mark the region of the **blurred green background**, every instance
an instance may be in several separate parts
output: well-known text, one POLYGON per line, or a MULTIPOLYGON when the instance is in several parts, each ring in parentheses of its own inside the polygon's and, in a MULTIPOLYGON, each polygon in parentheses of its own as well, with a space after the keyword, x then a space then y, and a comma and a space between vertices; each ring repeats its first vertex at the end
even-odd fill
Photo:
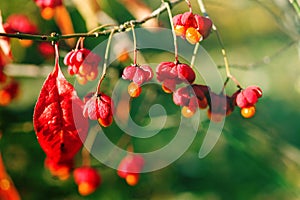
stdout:
MULTIPOLYGON (((36 139, 32 124, 32 114, 37 97, 45 77, 15 77, 21 84, 21 93, 18 99, 7 107, 0 107, 0 128, 1 132, 0 149, 7 169, 23 199, 33 200, 46 199, 78 200, 83 199, 163 199, 190 200, 197 199, 220 200, 246 199, 261 200, 295 200, 300 198, 300 74, 299 19, 287 1, 271 0, 260 1, 248 0, 239 1, 235 0, 205 0, 207 10, 222 36, 233 72, 243 86, 259 85, 264 93, 257 106, 257 114, 251 119, 242 119, 238 108, 226 120, 222 135, 211 153, 203 159, 198 159, 198 152, 203 140, 209 121, 203 120, 202 127, 189 150, 179 159, 166 168, 150 173, 142 174, 138 186, 131 187, 118 177, 115 170, 109 168, 93 159, 93 165, 97 166, 102 176, 103 182, 99 189, 90 196, 83 197, 78 194, 76 186, 72 178, 66 181, 60 181, 52 178, 48 171, 44 169, 44 155, 36 139)), ((146 112, 149 106, 158 102, 164 105, 169 112, 180 117, 180 109, 171 103, 171 96, 163 93, 159 87, 155 88, 146 87, 143 95, 132 102, 132 115, 138 124, 147 123, 147 116, 140 108, 144 105, 146 112), (157 98, 150 100, 148 94, 155 94, 157 98)), ((50 33, 59 30, 54 21, 45 21, 41 19, 38 9, 33 1, 23 0, 0 1, 0 7, 4 20, 12 13, 24 13, 37 23, 41 33, 50 33)), ((32 64, 40 67, 53 65, 53 59, 44 60, 40 57, 35 44, 29 48, 20 47, 16 40, 12 40, 15 65, 32 64)), ((131 14, 116 1, 99 0, 102 9, 121 23, 132 18, 131 14)), ((220 67, 220 72, 225 76, 221 51, 215 33, 201 44, 220 67)), ((66 2, 74 23, 76 32, 86 32, 85 21, 70 0, 66 2)), ((149 142, 150 147, 166 144, 177 130, 176 126, 167 128, 149 142)), ((115 142, 123 133, 114 125, 105 130, 115 142)), ((188 10, 184 1, 173 8, 174 15, 188 10)), ((160 5, 160 0, 147 0, 143 1, 153 10, 160 5)), ((159 16, 162 26, 169 27, 167 16, 165 12, 159 16)), ((118 74, 125 65, 117 64, 109 72, 118 74)), ((158 52, 152 51, 146 58, 161 56, 158 52)), ((61 48, 62 55, 71 49, 63 44, 61 48)), ((191 1, 195 12, 199 12, 197 1, 191 1)), ((230 82, 227 93, 234 93, 234 85, 230 82)), ((93 40, 87 40, 86 45, 91 48, 96 44, 93 40)), ((77 155, 77 164, 80 165, 80 155, 77 155)), ((166 56, 164 60, 171 60, 166 56)))

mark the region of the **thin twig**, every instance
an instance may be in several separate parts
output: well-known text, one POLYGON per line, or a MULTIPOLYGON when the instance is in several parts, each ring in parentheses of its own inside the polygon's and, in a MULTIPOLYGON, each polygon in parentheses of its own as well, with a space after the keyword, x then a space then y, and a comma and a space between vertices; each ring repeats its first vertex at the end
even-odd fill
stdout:
POLYGON ((112 37, 114 33, 114 31, 112 31, 109 36, 105 52, 104 61, 102 74, 100 79, 99 80, 97 88, 97 93, 95 94, 100 95, 101 91, 100 92, 102 82, 104 79, 106 75, 107 67, 108 59, 109 51, 112 39, 112 37))
POLYGON ((135 30, 133 23, 132 26, 132 30, 133 40, 134 52, 133 52, 134 54, 133 63, 135 67, 137 63, 137 44, 135 30))
POLYGON ((171 10, 169 3, 168 3, 163 0, 162 1, 162 3, 166 6, 168 14, 168 16, 169 18, 172 31, 173 38, 174 44, 175 60, 176 63, 178 63, 178 50, 177 37, 174 29, 173 18, 171 10))
POLYGON ((190 67, 193 68, 195 63, 196 56, 199 49, 200 43, 199 42, 197 43, 196 44, 194 48, 193 55, 191 61, 190 67))

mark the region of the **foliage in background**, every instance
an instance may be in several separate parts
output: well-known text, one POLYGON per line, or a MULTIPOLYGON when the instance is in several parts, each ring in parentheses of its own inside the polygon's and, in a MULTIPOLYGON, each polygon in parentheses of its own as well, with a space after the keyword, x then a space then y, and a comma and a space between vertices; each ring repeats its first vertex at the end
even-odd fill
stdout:
MULTIPOLYGON (((239 113, 233 113, 226 121, 222 136, 213 150, 208 156, 202 159, 197 158, 198 151, 203 139, 208 121, 202 123, 204 130, 200 131, 193 144, 189 149, 180 159, 170 166, 158 171, 141 175, 139 184, 134 187, 127 186, 123 179, 118 178, 115 171, 99 164, 95 159, 91 162, 101 170, 103 184, 95 193, 87 197, 82 197, 76 192, 76 186, 72 180, 63 182, 53 179, 49 173, 44 170, 44 155, 37 142, 32 126, 32 116, 33 108, 43 81, 43 74, 39 71, 38 75, 26 76, 19 75, 18 80, 21 84, 21 93, 16 101, 8 107, 1 107, 0 124, 1 135, 0 146, 6 168, 14 182, 23 199, 161 199, 294 199, 298 199, 300 195, 300 151, 300 127, 299 123, 300 115, 299 99, 300 85, 300 74, 297 41, 299 37, 299 20, 288 3, 278 4, 285 1, 222 1, 214 0, 206 1, 207 9, 222 35, 227 50, 230 63, 235 67, 233 71, 245 85, 260 84, 265 93, 256 116, 252 119, 246 121, 240 118, 239 113), (275 53, 276 57, 267 57, 275 53)), ((0 1, 0 7, 5 20, 11 13, 24 13, 34 20, 42 33, 60 32, 55 21, 45 21, 40 16, 40 10, 35 6, 33 1, 19 1, 0 1)), ((20 63, 19 69, 26 63, 38 65, 39 69, 46 65, 53 65, 53 59, 45 59, 41 57, 37 49, 37 42, 28 48, 21 48, 17 40, 13 40, 12 50, 16 63, 20 63)), ((132 109, 133 118, 148 117, 138 110, 146 103, 152 105, 158 101, 165 105, 167 110, 173 110, 179 114, 178 107, 169 103, 172 99, 156 91, 157 99, 149 99, 146 93, 134 101, 132 109)), ((122 22, 133 17, 131 13, 117 1, 99 1, 102 10, 106 11, 112 18, 122 22)), ((75 32, 86 32, 87 21, 77 6, 70 1, 67 7, 76 26, 74 26, 75 32)), ((222 64, 222 57, 219 52, 220 47, 213 35, 201 44, 225 73, 222 64)), ((172 127, 145 142, 149 149, 165 144, 173 137, 172 133, 176 127, 172 127)), ((180 4, 173 9, 174 14, 186 11, 186 5, 180 4)), ((161 1, 150 1, 145 1, 153 11, 161 1)), ((159 56, 151 52, 143 55, 147 61, 159 56)), ((116 134, 110 137, 115 142, 120 136, 118 129, 110 128, 116 134)), ((96 45, 94 40, 86 39, 85 46, 92 48, 96 45)), ((160 17, 161 23, 167 27, 169 22, 163 13, 160 17)), ((65 52, 69 51, 69 47, 65 43, 62 47, 65 52)), ((97 43, 107 39, 103 37, 98 39, 97 43)), ((112 72, 120 73, 117 69, 112 67, 112 72)), ((234 85, 230 85, 229 89, 233 91, 234 85)), ((196 1, 191 2, 196 5, 196 1)))

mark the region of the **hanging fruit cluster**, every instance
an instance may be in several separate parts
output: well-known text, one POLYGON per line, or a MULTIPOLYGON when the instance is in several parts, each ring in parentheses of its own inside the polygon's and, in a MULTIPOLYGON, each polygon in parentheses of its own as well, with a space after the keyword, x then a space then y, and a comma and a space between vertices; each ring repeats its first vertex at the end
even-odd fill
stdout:
MULTIPOLYGON (((3 26, 6 33, 16 33, 20 32, 21 33, 32 34, 36 34, 38 33, 38 29, 36 25, 25 15, 21 14, 13 14, 6 19, 6 23, 3 26)), ((31 46, 33 41, 31 40, 19 40, 21 45, 24 47, 27 47, 31 46)))
MULTIPOLYGON (((112 98, 103 92, 102 82, 106 75, 107 55, 109 51, 110 42, 115 30, 110 30, 110 35, 107 43, 105 59, 102 73, 95 92, 88 93, 82 101, 72 84, 67 81, 62 72, 59 63, 59 47, 57 41, 53 41, 55 48, 49 48, 49 43, 44 43, 40 48, 45 57, 55 54, 55 63, 52 71, 46 79, 41 89, 34 111, 33 122, 38 142, 46 155, 45 166, 53 176, 57 176, 62 180, 67 179, 73 170, 74 179, 78 187, 78 192, 82 195, 88 195, 94 192, 101 183, 101 177, 97 170, 88 165, 76 168, 74 164, 74 157, 82 147, 89 131, 89 120, 97 120, 100 126, 107 127, 113 124, 114 110, 114 102, 112 98)), ((130 23, 134 41, 134 57, 133 64, 128 66, 123 70, 122 79, 132 82, 128 85, 128 92, 131 97, 135 98, 139 97, 142 91, 142 86, 156 78, 158 82, 162 84, 162 90, 172 96, 174 104, 181 106, 182 116, 189 118, 194 116, 199 109, 207 109, 208 118, 215 122, 220 122, 228 115, 232 113, 236 106, 240 107, 242 116, 246 118, 252 117, 255 112, 255 105, 262 94, 262 90, 256 86, 251 86, 244 89, 233 79, 239 89, 232 95, 225 95, 224 91, 227 81, 224 84, 222 92, 213 92, 208 85, 195 83, 196 74, 193 68, 193 63, 189 64, 179 62, 176 42, 174 42, 175 54, 175 60, 162 62, 157 65, 154 73, 151 67, 147 64, 137 65, 137 48, 134 28, 135 24, 130 23)), ((83 85, 90 81, 96 80, 98 76, 98 69, 101 57, 84 47, 84 38, 80 38, 75 49, 67 53, 64 59, 64 64, 68 67, 67 71, 71 75, 75 75, 78 82, 83 85)), ((197 45, 209 36, 212 30, 213 24, 209 18, 195 14, 191 11, 171 17, 169 13, 174 35, 179 36, 193 45, 197 45)), ((4 67, 11 57, 10 52, 9 40, 0 38, 0 106, 7 105, 16 96, 18 89, 18 84, 13 80, 7 83, 7 78, 4 72, 4 67)), ((137 184, 145 163, 144 157, 130 153, 121 160, 116 173, 132 187, 137 184)), ((2 18, 0 18, 0 32, 37 34, 38 28, 24 15, 11 15, 2 28, 2 18)), ((62 5, 62 0, 34 0, 41 9, 41 15, 46 19, 52 19, 56 8, 62 5)), ((29 46, 33 41, 29 40, 24 46, 29 46)))
POLYGON ((245 89, 239 92, 236 97, 236 105, 241 108, 241 113, 243 117, 248 118, 252 117, 255 113, 255 104, 257 103, 258 99, 262 97, 262 91, 259 87, 255 86, 250 86, 245 89))
POLYGON ((85 166, 86 167, 80 167, 74 170, 73 174, 75 183, 78 185, 78 193, 84 196, 88 195, 94 192, 101 183, 101 177, 97 170, 93 168, 85 166))
POLYGON ((99 93, 99 94, 88 97, 84 100, 86 100, 83 112, 84 117, 88 118, 91 120, 98 120, 99 124, 104 127, 107 127, 111 125, 113 120, 113 102, 111 98, 103 93, 99 93))
POLYGON ((120 177, 125 179, 128 185, 129 185, 133 186, 137 184, 139 180, 139 174, 142 170, 144 165, 144 159, 142 156, 138 155, 128 154, 122 159, 118 167, 117 172, 120 177))
POLYGON ((142 91, 141 86, 142 85, 147 82, 151 81, 151 80, 153 77, 153 72, 151 68, 149 66, 145 65, 140 66, 135 64, 128 66, 123 70, 123 74, 122 77, 124 80, 128 80, 132 81, 128 87, 128 92, 131 97, 138 97, 142 91))
POLYGON ((62 4, 62 0, 34 0, 37 6, 40 7, 41 11, 41 15, 44 19, 49 20, 54 16, 56 11, 56 7, 61 6, 62 4))
POLYGON ((175 91, 176 87, 176 85, 178 85, 182 83, 192 84, 194 81, 196 77, 195 73, 191 67, 189 65, 185 64, 178 63, 178 61, 174 61, 176 62, 163 62, 158 65, 156 69, 157 79, 160 82, 162 82, 162 89, 167 93, 171 93, 175 91))
POLYGON ((68 71, 70 75, 76 75, 77 81, 81 84, 85 85, 88 81, 92 81, 96 79, 98 74, 98 65, 101 59, 98 55, 85 48, 81 48, 81 49, 72 50, 65 56, 64 60, 64 64, 68 67, 68 71))
POLYGON ((181 36, 182 38, 187 40, 190 44, 195 44, 201 41, 209 36, 212 26, 212 21, 208 18, 201 16, 197 14, 193 14, 192 12, 186 12, 182 14, 179 14, 173 17, 173 21, 175 32, 177 36, 181 36))

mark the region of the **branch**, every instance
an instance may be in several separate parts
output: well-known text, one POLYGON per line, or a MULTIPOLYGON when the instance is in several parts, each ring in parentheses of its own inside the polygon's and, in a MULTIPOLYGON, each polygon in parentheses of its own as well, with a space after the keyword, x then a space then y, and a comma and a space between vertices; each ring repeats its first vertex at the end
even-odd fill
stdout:
MULTIPOLYGON (((167 11, 167 5, 163 3, 160 7, 153 11, 150 15, 145 17, 145 18, 138 20, 133 20, 125 22, 119 26, 115 26, 109 29, 104 30, 92 33, 77 33, 73 34, 59 35, 60 34, 54 32, 49 35, 40 35, 17 33, 0 33, 0 36, 4 37, 22 39, 41 41, 56 42, 60 40, 64 40, 66 39, 84 37, 84 38, 89 37, 93 38, 92 37, 96 38, 100 36, 101 35, 108 35, 112 32, 125 32, 130 30, 131 26, 141 25, 149 20, 158 16, 163 12, 167 11)), ((185 1, 183 0, 170 0, 168 4, 171 6, 173 6, 180 2, 185 1)))

